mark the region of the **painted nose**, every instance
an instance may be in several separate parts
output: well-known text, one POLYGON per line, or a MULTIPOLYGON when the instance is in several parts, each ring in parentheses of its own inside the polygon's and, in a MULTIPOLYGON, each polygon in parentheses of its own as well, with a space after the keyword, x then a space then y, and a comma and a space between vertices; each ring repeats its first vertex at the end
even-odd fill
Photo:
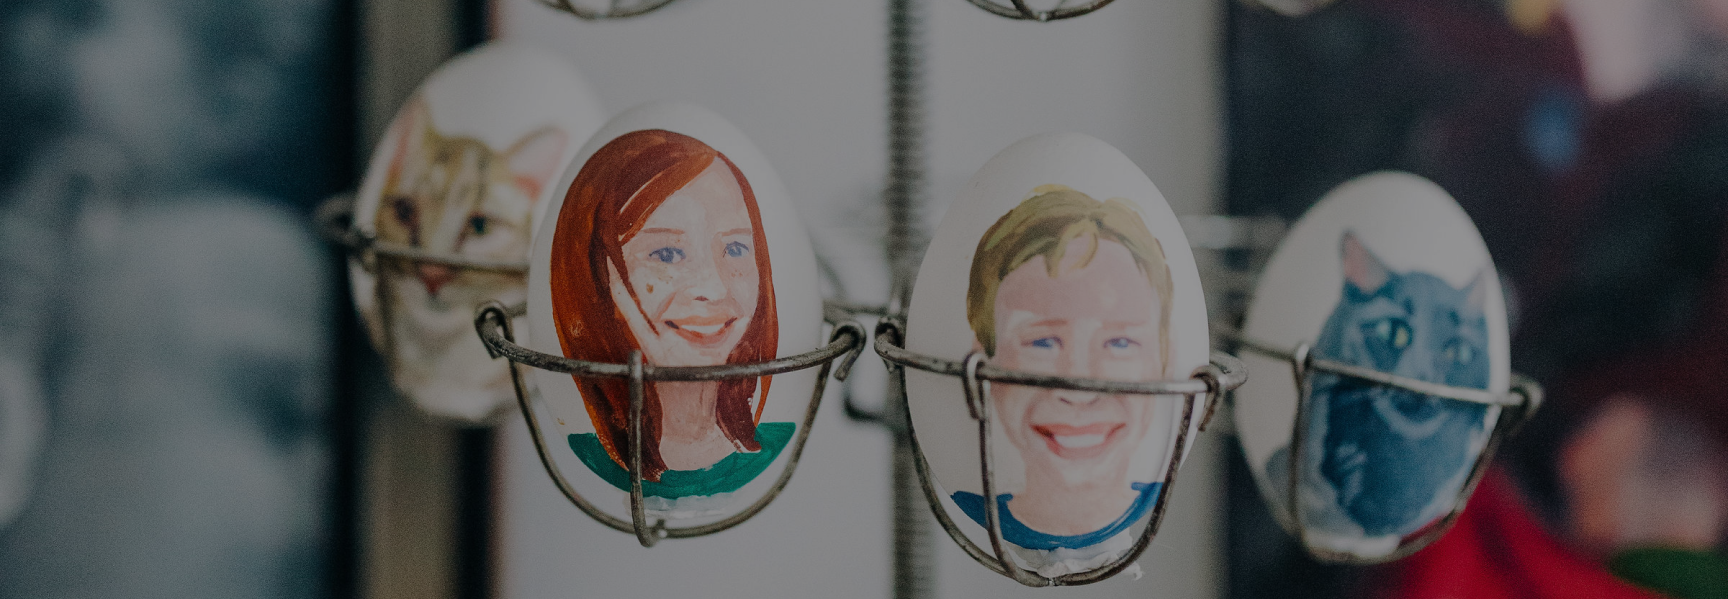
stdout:
POLYGON ((1067 390, 1056 390, 1056 398, 1064 403, 1072 405, 1086 405, 1094 402, 1100 397, 1099 393, 1067 390))
POLYGON ((440 288, 455 278, 456 272, 454 268, 444 265, 422 263, 416 266, 418 278, 422 281, 430 295, 436 296, 440 288))
POLYGON ((692 284, 689 291, 691 297, 694 301, 713 302, 725 299, 726 295, 724 284, 722 285, 716 269, 699 269, 694 275, 696 279, 692 284))

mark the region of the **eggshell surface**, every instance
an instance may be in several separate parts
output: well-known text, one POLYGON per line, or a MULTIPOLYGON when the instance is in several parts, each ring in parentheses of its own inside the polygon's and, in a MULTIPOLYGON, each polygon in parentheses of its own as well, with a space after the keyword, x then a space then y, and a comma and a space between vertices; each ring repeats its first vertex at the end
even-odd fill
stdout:
MULTIPOLYGON (((507 264, 526 264, 534 227, 552 195, 555 177, 605 117, 596 95, 570 62, 553 53, 511 43, 490 43, 446 62, 425 81, 395 117, 374 152, 355 204, 354 227, 377 242, 442 256, 507 264)), ((428 262, 380 256, 349 263, 355 302, 375 346, 385 356, 395 388, 419 408, 431 414, 470 424, 488 424, 516 401, 505 361, 493 359, 473 331, 475 308, 493 298, 512 306, 525 300, 526 273, 463 268, 428 262)))
MULTIPOLYGON (((1408 173, 1383 172, 1363 176, 1331 191, 1293 226, 1270 260, 1248 311, 1244 334, 1267 345, 1285 349, 1308 343, 1311 356, 1435 383, 1506 393, 1510 378, 1506 307, 1493 262, 1471 220, 1442 188, 1408 173)), ((1499 416, 1499 407, 1441 398, 1324 372, 1310 372, 1304 379, 1308 405, 1301 448, 1293 461, 1291 447, 1300 394, 1291 363, 1244 351, 1242 357, 1253 377, 1237 391, 1234 409, 1238 435, 1257 482, 1274 513, 1312 549, 1370 559, 1387 556, 1459 505, 1469 472, 1481 454, 1499 416), (1299 512, 1290 510, 1290 472, 1296 468, 1299 512)))
MULTIPOLYGON (((1075 133, 1051 133, 1024 138, 996 155, 978 171, 944 216, 925 255, 909 306, 905 343, 911 351, 958 362, 977 350, 994 366, 1016 371, 1127 381, 1186 379, 1208 362, 1209 342, 1203 294, 1190 247, 1166 200, 1144 173, 1118 150, 1095 138, 1075 133)), ((1188 447, 1177 448, 1185 397, 1111 395, 988 383, 996 499, 1003 536, 1023 565, 1049 577, 1108 566, 1132 547, 1161 497, 1168 468, 1177 466, 1188 447)), ((960 379, 907 368, 906 385, 915 434, 950 514, 969 536, 986 548, 978 424, 969 413, 960 379)))
MULTIPOLYGON (((532 347, 548 354, 595 362, 626 364, 634 351, 653 366, 708 366, 755 363, 811 351, 822 345, 822 315, 814 253, 787 191, 760 151, 735 127, 709 110, 685 103, 651 103, 632 108, 609 121, 567 166, 535 242, 529 280, 528 317, 533 330, 532 347)), ((770 487, 793 450, 812 397, 817 368, 771 376, 704 382, 647 381, 644 390, 643 492, 645 512, 657 518, 722 518, 746 508, 770 487)), ((550 418, 545 436, 575 490, 628 521, 630 398, 627 380, 585 377, 535 370, 550 418)))

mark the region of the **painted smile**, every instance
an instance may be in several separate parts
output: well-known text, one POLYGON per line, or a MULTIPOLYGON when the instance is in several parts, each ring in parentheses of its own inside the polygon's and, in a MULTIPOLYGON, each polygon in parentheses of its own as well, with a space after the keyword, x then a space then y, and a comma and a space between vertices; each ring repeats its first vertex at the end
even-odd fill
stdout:
POLYGON ((1099 456, 1108 451, 1113 442, 1126 425, 1122 423, 1109 423, 1102 422, 1079 426, 1056 424, 1032 425, 1032 430, 1042 437, 1051 452, 1064 459, 1081 459, 1099 456))
POLYGON ((697 317, 678 320, 665 320, 664 324, 693 345, 705 346, 718 344, 724 341, 737 318, 711 317, 713 318, 697 317))

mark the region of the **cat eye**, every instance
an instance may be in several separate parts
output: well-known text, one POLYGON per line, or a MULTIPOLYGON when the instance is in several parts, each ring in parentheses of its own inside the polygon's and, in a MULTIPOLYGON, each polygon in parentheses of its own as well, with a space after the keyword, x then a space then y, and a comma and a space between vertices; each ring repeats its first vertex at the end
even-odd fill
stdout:
POLYGON ((664 247, 652 251, 648 253, 649 257, 664 263, 672 264, 683 260, 685 256, 684 251, 680 249, 671 247, 664 247))
POLYGON ((484 216, 476 215, 469 218, 469 226, 475 235, 485 235, 489 224, 489 219, 484 216))
POLYGON ((725 254, 729 257, 741 257, 749 253, 749 247, 740 242, 734 241, 727 243, 724 248, 725 254))
POLYGON ((413 226, 417 218, 417 208, 408 196, 394 198, 391 205, 395 218, 401 223, 405 225, 413 226))
POLYGON ((1446 359, 1456 365, 1466 365, 1471 363, 1475 360, 1477 351, 1474 347, 1459 340, 1454 340, 1448 343, 1443 352, 1446 359))
POLYGON ((1413 339, 1413 331, 1405 320, 1398 318, 1384 318, 1363 326, 1363 334, 1365 338, 1371 339, 1387 345, 1396 350, 1402 350, 1408 347, 1413 339))

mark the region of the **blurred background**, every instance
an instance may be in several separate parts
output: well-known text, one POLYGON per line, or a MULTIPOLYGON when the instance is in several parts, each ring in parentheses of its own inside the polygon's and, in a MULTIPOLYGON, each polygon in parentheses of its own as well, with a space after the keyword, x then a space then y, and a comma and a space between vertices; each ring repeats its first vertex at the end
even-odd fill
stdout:
MULTIPOLYGON (((821 252, 860 302, 886 298, 881 195, 887 172, 886 3, 792 0, 681 0, 642 18, 587 23, 529 0, 9 0, 0 10, 0 599, 140 597, 885 597, 891 593, 889 438, 879 427, 847 421, 831 392, 796 479, 759 518, 724 534, 645 549, 572 509, 542 472, 519 417, 492 429, 461 428, 420 414, 396 396, 355 319, 339 251, 316 236, 311 212, 324 198, 356 186, 363 158, 414 87, 444 59, 491 38, 536 44, 570 57, 613 113, 646 100, 687 99, 710 107, 744 129, 777 167, 821 252)), ((1546 385, 1550 402, 1507 446, 1454 531, 1414 558, 1374 568, 1312 562, 1268 514, 1228 431, 1202 434, 1138 581, 1129 576, 1075 589, 1029 590, 979 567, 943 537, 923 557, 939 597, 1728 597, 1723 545, 1728 525, 1728 244, 1728 0, 1340 0, 1297 17, 1239 0, 1122 0, 1080 19, 1046 24, 1001 20, 958 0, 924 0, 930 200, 922 216, 932 225, 971 173, 1000 148, 1031 133, 1066 129, 1101 137, 1137 161, 1180 213, 1296 218, 1333 186, 1372 170, 1407 170, 1439 182, 1477 222, 1504 278, 1514 316, 1514 367, 1546 385)), ((867 356, 854 383, 862 402, 880 401, 886 375, 867 356)), ((1212 268, 1247 264, 1226 254, 1212 268)))

